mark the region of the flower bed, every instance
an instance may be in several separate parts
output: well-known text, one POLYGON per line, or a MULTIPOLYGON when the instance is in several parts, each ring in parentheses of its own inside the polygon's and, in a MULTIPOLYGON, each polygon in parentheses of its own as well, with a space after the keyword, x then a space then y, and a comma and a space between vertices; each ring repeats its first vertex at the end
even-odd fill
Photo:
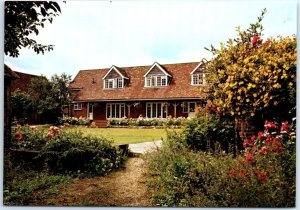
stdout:
POLYGON ((64 126, 59 127, 53 126, 49 127, 49 129, 40 129, 34 126, 25 126, 17 125, 12 132, 12 149, 15 155, 12 158, 13 163, 17 165, 20 164, 28 166, 34 169, 35 166, 46 166, 47 170, 55 173, 68 174, 82 174, 83 176, 90 175, 104 175, 112 170, 121 166, 125 159, 124 155, 120 149, 113 146, 112 142, 103 137, 86 136, 79 132, 68 132, 64 131, 64 126), (22 158, 25 153, 36 155, 28 161, 22 158))
POLYGON ((174 127, 181 127, 185 125, 189 119, 181 117, 177 118, 167 117, 169 118, 163 119, 156 119, 144 118, 140 117, 136 119, 128 118, 116 119, 112 119, 108 120, 108 123, 109 127, 167 127, 165 126, 169 127, 173 126, 174 127))

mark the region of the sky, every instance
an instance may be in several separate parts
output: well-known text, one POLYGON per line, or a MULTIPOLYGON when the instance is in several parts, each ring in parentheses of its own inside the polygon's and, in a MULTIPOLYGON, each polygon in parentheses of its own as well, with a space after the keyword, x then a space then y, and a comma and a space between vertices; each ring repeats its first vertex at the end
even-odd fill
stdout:
POLYGON ((297 33, 297 0, 274 1, 242 0, 237 1, 229 0, 174 0, 151 0, 105 0, 101 1, 69 1, 60 3, 62 13, 54 19, 52 24, 47 24, 34 39, 43 44, 55 44, 53 51, 39 55, 28 49, 22 49, 18 58, 4 56, 4 62, 15 71, 38 75, 46 75, 49 79, 52 75, 66 73, 74 78, 79 70, 90 69, 109 68, 113 65, 121 67, 151 65, 155 62, 162 64, 192 62, 197 62, 204 58, 209 60, 212 56, 210 52, 203 48, 213 45, 218 48, 220 43, 237 36, 236 27, 240 26, 242 30, 246 30, 251 23, 255 23, 262 10, 267 9, 263 23, 264 29, 262 38, 282 36, 290 36, 297 33))

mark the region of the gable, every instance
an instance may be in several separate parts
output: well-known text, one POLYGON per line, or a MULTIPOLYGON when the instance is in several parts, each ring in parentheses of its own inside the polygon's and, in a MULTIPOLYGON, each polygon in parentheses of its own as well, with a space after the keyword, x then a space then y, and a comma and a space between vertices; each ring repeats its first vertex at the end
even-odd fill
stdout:
POLYGON ((147 72, 144 76, 145 77, 147 77, 149 75, 165 75, 171 77, 171 75, 164 70, 164 69, 161 65, 156 62, 155 62, 147 72))
POLYGON ((113 65, 107 73, 102 79, 104 80, 107 79, 122 78, 128 79, 125 75, 121 73, 121 72, 117 67, 113 65))
POLYGON ((205 73, 209 71, 208 70, 207 71, 205 63, 206 59, 205 62, 203 58, 200 62, 193 70, 190 74, 192 75, 193 74, 205 73))

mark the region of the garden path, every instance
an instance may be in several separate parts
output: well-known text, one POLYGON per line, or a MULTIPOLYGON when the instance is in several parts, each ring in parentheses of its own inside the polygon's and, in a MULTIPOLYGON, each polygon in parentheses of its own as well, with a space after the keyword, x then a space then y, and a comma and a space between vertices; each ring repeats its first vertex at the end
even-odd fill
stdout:
MULTIPOLYGON (((34 203, 39 205, 68 206, 115 206, 130 207, 128 206, 145 207, 152 206, 149 194, 147 194, 147 189, 146 182, 149 175, 148 175, 144 156, 138 156, 136 157, 128 158, 124 168, 118 170, 104 177, 100 177, 79 179, 70 184, 62 186, 57 194, 45 197, 44 200, 34 203)), ((144 153, 162 145, 160 140, 155 142, 148 142, 139 144, 129 145, 130 150, 134 153, 144 153)))

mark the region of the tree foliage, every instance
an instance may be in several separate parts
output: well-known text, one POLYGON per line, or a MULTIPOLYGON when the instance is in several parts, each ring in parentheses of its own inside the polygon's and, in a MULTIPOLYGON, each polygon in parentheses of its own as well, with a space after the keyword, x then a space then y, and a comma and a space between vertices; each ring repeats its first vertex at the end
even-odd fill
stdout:
POLYGON ((27 47, 32 49, 38 54, 47 51, 53 50, 53 45, 45 45, 37 43, 30 35, 33 34, 38 35, 40 28, 44 28, 45 22, 49 22, 52 23, 54 17, 58 15, 61 12, 59 4, 56 2, 48 1, 50 2, 42 1, 5 1, 5 31, 4 48, 5 54, 14 57, 19 57, 19 50, 23 47, 27 47))
POLYGON ((259 112, 276 107, 282 107, 290 109, 295 106, 296 70, 296 36, 286 37, 279 36, 276 38, 271 37, 266 40, 262 40, 262 33, 263 29, 262 22, 266 10, 264 9, 255 24, 250 24, 250 26, 246 31, 242 31, 237 27, 238 37, 234 39, 229 39, 226 44, 222 43, 219 50, 212 46, 208 50, 213 53, 214 58, 207 64, 212 73, 209 79, 210 85, 210 98, 219 113, 229 114, 237 118, 244 118, 250 116, 254 116, 259 112))
POLYGON ((62 115, 63 106, 68 104, 70 100, 69 98, 70 94, 69 93, 68 86, 71 80, 71 76, 64 73, 61 76, 55 75, 51 77, 51 80, 49 80, 45 77, 34 78, 31 83, 29 91, 30 95, 31 95, 34 106, 39 114, 50 115, 54 115, 58 117, 62 115))

